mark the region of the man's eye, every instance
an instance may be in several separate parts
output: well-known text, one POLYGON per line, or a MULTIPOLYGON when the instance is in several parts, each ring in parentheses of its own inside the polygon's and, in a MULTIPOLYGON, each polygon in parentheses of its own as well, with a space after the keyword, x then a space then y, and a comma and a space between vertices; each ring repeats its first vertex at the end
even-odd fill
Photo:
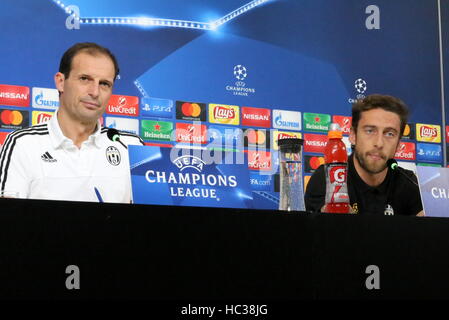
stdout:
POLYGON ((111 88, 111 84, 107 82, 102 82, 100 83, 103 87, 110 88, 111 88))
POLYGON ((81 76, 80 79, 82 81, 86 81, 89 79, 87 77, 83 76, 81 76))
POLYGON ((394 137, 397 135, 393 132, 386 132, 386 134, 384 134, 388 137, 394 137))

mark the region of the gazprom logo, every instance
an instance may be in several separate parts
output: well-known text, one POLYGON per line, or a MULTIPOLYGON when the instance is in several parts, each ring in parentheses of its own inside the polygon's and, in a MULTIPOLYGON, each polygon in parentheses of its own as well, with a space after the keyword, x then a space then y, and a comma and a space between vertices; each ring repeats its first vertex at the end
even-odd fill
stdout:
POLYGON ((57 90, 55 89, 43 88, 33 87, 32 90, 32 97, 33 95, 32 104, 32 108, 51 109, 53 110, 59 107, 59 95, 57 90))
POLYGON ((281 110, 273 110, 273 127, 275 128, 293 130, 301 130, 301 112, 281 110))

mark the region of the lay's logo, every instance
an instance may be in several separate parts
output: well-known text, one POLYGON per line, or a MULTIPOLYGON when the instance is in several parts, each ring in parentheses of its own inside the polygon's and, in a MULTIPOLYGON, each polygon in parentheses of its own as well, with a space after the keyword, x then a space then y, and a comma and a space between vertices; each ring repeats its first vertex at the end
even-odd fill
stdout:
POLYGON ((429 142, 440 143, 441 141, 441 130, 439 125, 435 125, 423 124, 416 123, 417 135, 417 140, 420 141, 429 142))
POLYGON ((421 137, 429 138, 433 138, 437 137, 437 132, 436 128, 429 127, 427 126, 422 126, 420 130, 421 137))
POLYGON ((227 105, 209 104, 209 122, 213 123, 228 124, 235 125, 239 125, 239 106, 227 105))
POLYGON ((51 117, 53 116, 54 112, 47 112, 37 111, 33 111, 32 114, 32 125, 35 125, 44 123, 50 120, 51 117))
POLYGON ((282 139, 297 138, 301 139, 302 138, 302 134, 298 132, 278 131, 277 130, 273 132, 273 148, 274 150, 278 150, 279 148, 278 144, 278 140, 282 139))

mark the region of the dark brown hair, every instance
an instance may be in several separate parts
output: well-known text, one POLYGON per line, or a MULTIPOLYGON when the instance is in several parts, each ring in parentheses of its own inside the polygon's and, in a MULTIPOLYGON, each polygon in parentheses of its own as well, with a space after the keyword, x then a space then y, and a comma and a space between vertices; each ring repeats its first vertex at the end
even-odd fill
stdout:
POLYGON ((72 66, 73 59, 77 54, 81 52, 85 52, 92 55, 101 54, 108 56, 113 62, 115 71, 114 80, 117 76, 119 72, 118 62, 115 57, 110 51, 110 50, 99 45, 95 43, 87 42, 82 43, 77 43, 68 49, 63 55, 61 59, 59 68, 59 72, 63 73, 66 79, 69 77, 72 66))
POLYGON ((376 94, 372 94, 357 102, 353 104, 352 111, 352 126, 355 132, 357 132, 358 123, 360 119, 363 112, 368 111, 374 109, 380 108, 386 111, 392 112, 398 115, 400 119, 400 138, 402 137, 405 127, 407 123, 409 113, 408 108, 405 103, 401 100, 395 97, 387 95, 376 94))

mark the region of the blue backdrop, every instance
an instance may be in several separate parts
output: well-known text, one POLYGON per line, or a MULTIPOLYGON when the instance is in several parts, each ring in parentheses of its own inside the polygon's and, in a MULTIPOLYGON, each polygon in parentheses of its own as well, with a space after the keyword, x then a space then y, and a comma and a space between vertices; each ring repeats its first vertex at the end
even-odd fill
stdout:
MULTIPOLYGON (((0 84, 35 88, 54 88, 53 75, 57 72, 60 57, 67 48, 76 42, 93 41, 110 48, 119 60, 121 72, 114 89, 114 94, 138 97, 140 114, 135 117, 124 114, 116 117, 136 120, 138 134, 142 129, 142 120, 169 121, 175 130, 178 123, 192 122, 175 116, 176 101, 199 102, 210 108, 209 104, 235 105, 241 111, 244 106, 273 110, 301 111, 302 123, 299 133, 306 133, 307 113, 350 116, 351 102, 374 92, 394 95, 405 101, 411 109, 410 122, 413 128, 416 123, 443 126, 441 90, 438 1, 406 0, 312 0, 276 0, 260 1, 238 0, 144 1, 30 0, 1 0, 0 7, 2 49, 0 53, 0 84), (165 99, 168 112, 162 117, 145 114, 145 101, 151 98, 165 99), (79 14, 74 18, 64 9, 72 4, 79 14), (234 71, 236 66, 244 67, 245 74, 239 78, 234 71), (221 23, 214 29, 213 21, 221 23), (76 17, 81 19, 78 29, 76 17), (231 18, 228 22, 220 18, 231 18)), ((442 155, 427 157, 426 142, 433 151, 436 144, 445 149, 445 128, 441 127, 441 140, 424 141, 424 150, 417 149, 418 136, 413 136, 408 140, 421 155, 418 162, 416 155, 410 162, 445 165, 442 155)), ((440 0, 441 8, 446 84, 449 78, 449 0, 440 0)), ((269 199, 260 192, 253 194, 262 208, 277 207, 276 171, 269 181, 269 190, 274 198, 269 199)), ((43 109, 31 107, 34 96, 30 96, 30 104, 27 108, 3 104, 0 109, 37 111, 43 109)), ((173 133, 171 141, 143 138, 150 144, 176 145, 178 140, 173 133)), ((304 153, 318 165, 321 152, 304 153)), ((262 127, 258 125, 242 125, 242 117, 235 128, 262 127)), ((270 147, 273 167, 276 162, 273 142, 270 147)), ((211 121, 209 112, 208 116, 201 123, 209 128, 211 121)), ((449 85, 445 85, 446 101, 449 96, 449 85)), ((249 168, 252 178, 258 171, 249 168)), ((4 126, 0 131, 7 132, 12 130, 4 126)), ((259 181, 267 181, 264 173, 259 181)), ((251 150, 247 143, 242 149, 251 150)), ((314 170, 305 172, 306 177, 314 170)))

